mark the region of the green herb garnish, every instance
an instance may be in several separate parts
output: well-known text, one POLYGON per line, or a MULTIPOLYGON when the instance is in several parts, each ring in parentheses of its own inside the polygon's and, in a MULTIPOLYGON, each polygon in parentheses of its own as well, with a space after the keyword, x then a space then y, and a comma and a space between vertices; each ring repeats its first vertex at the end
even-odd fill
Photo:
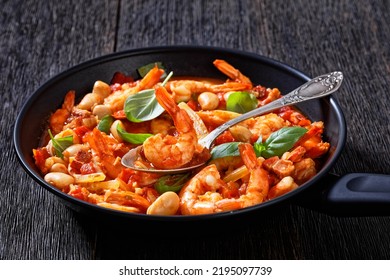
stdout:
MULTIPOLYGON (((141 122, 151 120, 157 117, 163 113, 164 109, 158 102, 156 98, 154 89, 147 89, 130 96, 127 98, 124 107, 124 111, 127 119, 133 122, 141 122)), ((173 73, 171 71, 162 84, 164 86, 168 80, 169 80, 173 73)))
POLYGON ((113 122, 114 122, 114 118, 110 115, 105 115, 100 121, 97 127, 99 130, 107 134, 111 133, 110 132, 110 128, 113 122))
POLYGON ((155 89, 147 89, 149 90, 144 90, 137 93, 128 97, 125 103, 124 110, 127 119, 133 122, 140 122, 150 120, 156 118, 164 112, 164 108, 159 104, 155 96, 155 89))
POLYGON ((65 149, 72 145, 73 145, 73 135, 66 136, 64 137, 55 139, 51 132, 50 128, 48 131, 48 133, 51 139, 53 147, 55 151, 56 156, 62 158, 64 157, 63 154, 62 154, 65 149))
POLYGON ((211 159, 222 158, 222 157, 233 156, 239 156, 240 154, 238 149, 238 145, 242 142, 231 142, 222 144, 219 145, 214 147, 211 151, 211 159))
POLYGON ((231 111, 239 113, 245 113, 257 108, 258 104, 258 101, 254 95, 250 93, 242 91, 237 91, 239 92, 234 92, 230 94, 226 102, 226 107, 228 111, 231 111))
MULTIPOLYGON (((258 157, 269 158, 273 156, 282 156, 286 152, 291 149, 294 145, 307 131, 307 129, 302 127, 297 126, 295 127, 284 127, 273 133, 269 137, 263 144, 261 136, 254 144, 254 149, 258 157)), ((211 158, 213 159, 230 156, 239 156, 240 154, 238 148, 239 142, 232 142, 219 145, 215 147, 211 150, 211 158)))
POLYGON ((119 135, 123 140, 132 144, 143 144, 144 141, 151 136, 153 136, 153 134, 141 133, 130 133, 126 132, 124 128, 119 124, 118 124, 116 128, 119 135))
POLYGON ((270 135, 264 143, 261 142, 261 138, 255 143, 254 148, 257 155, 260 155, 266 158, 269 158, 273 156, 279 156, 279 157, 292 148, 297 141, 307 132, 307 129, 299 126, 292 127, 286 127, 282 128, 275 132, 270 135))
POLYGON ((178 192, 183 187, 190 175, 190 173, 185 173, 185 174, 165 175, 167 176, 160 177, 154 185, 155 189, 161 194, 169 191, 178 192))

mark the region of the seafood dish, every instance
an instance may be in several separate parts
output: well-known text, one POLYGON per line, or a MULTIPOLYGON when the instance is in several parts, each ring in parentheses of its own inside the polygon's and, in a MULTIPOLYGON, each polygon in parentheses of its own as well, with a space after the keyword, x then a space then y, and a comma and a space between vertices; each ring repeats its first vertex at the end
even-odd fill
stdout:
POLYGON ((210 151, 197 142, 218 126, 242 114, 280 98, 282 94, 278 88, 270 88, 254 84, 245 74, 245 69, 237 69, 226 60, 217 59, 212 62, 217 70, 226 76, 226 80, 199 76, 176 76, 165 68, 161 61, 138 67, 139 77, 132 77, 120 72, 114 73, 111 81, 96 81, 88 94, 76 101, 76 91, 68 88, 61 107, 50 115, 39 146, 32 150, 35 163, 45 181, 70 196, 95 205, 120 211, 152 215, 203 215, 238 210, 267 202, 294 190, 317 174, 321 167, 321 158, 330 150, 330 144, 323 140, 324 124, 322 120, 311 120, 293 106, 286 106, 273 112, 246 120, 232 127, 219 136, 210 151), (153 167, 161 169, 174 169, 206 162, 204 166, 186 173, 167 175, 134 170, 122 165, 121 158, 131 149, 142 145, 141 156, 136 163, 138 167, 153 167))

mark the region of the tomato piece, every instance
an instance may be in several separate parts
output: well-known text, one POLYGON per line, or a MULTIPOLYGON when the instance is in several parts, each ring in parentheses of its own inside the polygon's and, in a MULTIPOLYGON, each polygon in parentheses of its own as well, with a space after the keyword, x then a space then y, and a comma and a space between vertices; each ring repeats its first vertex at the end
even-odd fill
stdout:
POLYGON ((133 170, 129 168, 123 168, 119 174, 117 178, 128 184, 132 182, 139 182, 141 178, 141 177, 140 173, 133 170))
POLYGON ((35 160, 35 164, 38 166, 41 171, 41 172, 45 173, 49 170, 46 170, 45 163, 46 159, 50 157, 50 155, 47 150, 46 147, 42 147, 44 148, 33 149, 33 155, 35 160))
POLYGON ((235 140, 230 131, 226 131, 221 134, 221 135, 217 137, 215 141, 215 145, 219 145, 225 143, 232 142, 236 141, 235 140))
POLYGON ((81 187, 77 185, 75 185, 74 188, 71 189, 68 194, 75 198, 86 201, 93 203, 91 202, 88 196, 89 195, 89 191, 85 188, 81 187))
POLYGON ((80 173, 84 175, 85 174, 89 174, 96 173, 96 170, 92 162, 88 162, 90 163, 84 163, 80 168, 80 173))
POLYGON ((121 72, 115 72, 112 79, 111 80, 110 84, 121 84, 134 82, 134 79, 130 76, 128 76, 124 74, 121 72))
POLYGON ((292 113, 294 112, 290 106, 286 106, 284 107, 283 107, 278 110, 277 111, 277 115, 285 120, 289 120, 291 116, 292 113))
POLYGON ((74 131, 79 138, 82 139, 87 132, 91 131, 88 127, 84 126, 78 126, 80 127, 76 127, 74 130, 74 131))
POLYGON ((188 101, 187 104, 191 109, 195 111, 199 111, 200 108, 198 103, 194 100, 193 101, 192 99, 188 101))
POLYGON ((126 116, 124 110, 120 110, 115 112, 112 114, 112 118, 113 117, 116 119, 126 119, 126 116))

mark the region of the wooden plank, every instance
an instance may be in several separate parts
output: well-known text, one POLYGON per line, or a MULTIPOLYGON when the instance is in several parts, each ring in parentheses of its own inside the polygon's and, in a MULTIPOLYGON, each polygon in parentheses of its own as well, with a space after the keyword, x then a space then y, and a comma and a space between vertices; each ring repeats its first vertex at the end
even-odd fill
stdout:
POLYGON ((225 1, 211 0, 205 1, 145 0, 123 1, 64 1, 59 5, 52 1, 29 0, 25 1, 1 1, 0 24, 1 113, 0 126, 1 155, 0 222, 0 259, 244 259, 389 259, 390 236, 388 232, 390 217, 334 217, 292 204, 284 206, 239 229, 232 223, 232 231, 196 236, 188 236, 180 232, 171 237, 164 237, 156 233, 144 235, 125 225, 113 226, 97 223, 70 210, 26 175, 20 166, 13 151, 12 136, 13 123, 24 102, 45 80, 76 64, 98 56, 127 49, 161 45, 205 45, 232 48, 258 53, 284 62, 312 76, 335 70, 342 70, 347 78, 337 98, 345 113, 349 131, 345 150, 332 171, 339 174, 354 172, 390 173, 389 117, 388 113, 390 76, 390 11, 388 1, 329 1, 325 4, 302 0, 297 0, 292 4, 285 1, 225 1))
POLYGON ((117 1, 63 1, 60 6, 54 1, 2 1, 0 32, 2 38, 0 43, 1 93, 1 146, 2 154, 0 161, 2 171, 0 203, 1 207, 0 248, 0 259, 86 259, 93 258, 94 242, 87 242, 87 230, 80 226, 77 216, 62 204, 57 199, 35 183, 22 169, 14 154, 11 139, 13 124, 22 105, 33 92, 46 80, 68 68, 89 59, 114 51, 115 45, 117 1))

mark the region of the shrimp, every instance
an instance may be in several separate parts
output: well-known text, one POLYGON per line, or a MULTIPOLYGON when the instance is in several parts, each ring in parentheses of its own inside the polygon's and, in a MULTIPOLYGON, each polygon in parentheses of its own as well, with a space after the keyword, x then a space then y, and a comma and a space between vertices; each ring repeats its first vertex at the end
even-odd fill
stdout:
POLYGON ((218 212, 215 203, 223 198, 217 191, 227 184, 221 180, 219 172, 217 168, 214 164, 205 167, 192 178, 181 190, 179 194, 180 202, 180 210, 182 215, 187 215, 208 214, 218 212))
POLYGON ((298 188, 298 186, 294 181, 294 179, 290 176, 286 176, 288 177, 285 177, 281 180, 269 190, 268 198, 271 199, 278 197, 297 188, 298 188))
MULTIPOLYGON (((276 131, 283 127, 287 126, 288 122, 274 113, 270 113, 255 118, 251 118, 240 123, 239 126, 243 126, 239 129, 244 130, 242 129, 246 128, 244 133, 250 135, 251 141, 254 142, 261 136, 263 140, 267 139, 271 133, 276 131)), ((217 127, 234 118, 240 116, 240 114, 233 112, 221 110, 215 110, 211 111, 200 111, 196 112, 205 124, 206 126, 211 127, 217 127)))
POLYGON ((167 90, 172 93, 172 98, 174 99, 176 103, 182 102, 186 102, 190 100, 193 94, 200 94, 200 93, 208 91, 209 87, 211 87, 211 84, 205 82, 193 80, 175 80, 167 83, 166 86, 167 90))
POLYGON ((217 168, 219 171, 228 170, 228 173, 239 167, 243 165, 243 162, 241 157, 239 156, 225 156, 227 157, 222 157, 210 160, 210 164, 215 164, 217 168))
POLYGON ((62 131, 63 128, 67 120, 70 116, 74 106, 75 102, 75 91, 69 91, 65 96, 63 104, 61 108, 56 110, 50 117, 49 122, 50 127, 53 134, 53 135, 57 134, 62 131))
POLYGON ((294 164, 295 170, 294 168, 294 173, 291 175, 298 184, 301 184, 307 181, 311 178, 317 173, 316 169, 316 165, 315 161, 311 158, 306 158, 294 164))
POLYGON ((190 100, 193 94, 200 94, 205 92, 218 93, 227 93, 232 91, 236 91, 249 90, 253 88, 253 85, 250 79, 244 75, 237 69, 225 61, 217 59, 213 63, 216 67, 219 70, 230 78, 232 80, 221 84, 215 84, 208 82, 193 80, 177 80, 168 82, 166 86, 167 90, 172 93, 173 98, 177 103, 182 102, 186 102, 190 100))
POLYGON ((224 190, 229 190, 232 186, 222 180, 219 172, 215 164, 207 166, 194 176, 181 190, 179 194, 180 202, 180 208, 181 214, 186 215, 208 214, 212 213, 235 210, 247 207, 264 202, 267 198, 269 187, 268 176, 266 171, 261 166, 262 159, 257 159, 253 147, 249 144, 241 144, 239 147, 241 157, 249 171, 249 179, 248 183, 244 183, 240 188, 241 192, 238 197, 223 197, 224 190))
POLYGON ((171 94, 176 103, 182 102, 186 102, 190 100, 193 94, 200 94, 204 92, 219 93, 225 93, 233 91, 249 90, 252 86, 250 84, 246 84, 238 82, 227 82, 220 84, 215 84, 207 82, 194 80, 175 80, 167 83, 166 88, 171 94))
POLYGON ((196 111, 197 115, 201 118, 205 125, 211 127, 216 127, 221 125, 232 119, 237 117, 241 115, 241 114, 235 112, 222 110, 214 110, 210 111, 196 111))
POLYGON ((227 211, 249 207, 263 202, 267 199, 269 188, 268 174, 262 167, 263 158, 257 158, 252 145, 246 143, 242 143, 239 147, 240 154, 243 160, 245 165, 250 173, 249 182, 245 188, 245 192, 238 198, 226 198, 217 202, 216 204, 219 209, 223 211, 227 211))
POLYGON ((213 63, 220 71, 226 75, 231 79, 234 81, 250 85, 252 88, 252 83, 250 79, 244 75, 237 69, 235 68, 224 60, 216 59, 213 63))
POLYGON ((123 144, 117 142, 114 138, 107 135, 96 128, 92 132, 85 135, 84 141, 88 142, 93 151, 96 153, 100 160, 98 162, 99 167, 102 168, 103 172, 112 178, 116 178, 121 172, 123 168, 120 161, 120 157, 115 154, 118 153, 123 154, 129 150, 123 146, 123 144))
POLYGON ((268 114, 257 117, 253 119, 250 119, 242 123, 249 129, 252 134, 252 141, 256 141, 260 136, 264 140, 266 140, 270 135, 272 133, 282 128, 283 127, 287 126, 287 124, 285 120, 277 115, 273 113, 268 114))
POLYGON ((109 106, 112 112, 116 112, 123 109, 124 104, 128 96, 133 95, 140 91, 145 89, 149 89, 156 85, 160 80, 161 77, 165 70, 160 69, 156 66, 150 70, 134 87, 131 87, 123 91, 120 90, 113 93, 104 99, 104 104, 109 106))
POLYGON ((164 87, 156 87, 156 97, 159 102, 171 116, 177 129, 178 136, 164 135, 160 133, 150 137, 143 143, 143 148, 146 159, 152 163, 155 167, 163 169, 177 168, 183 166, 191 161, 197 149, 198 143, 196 132, 193 126, 193 122, 185 110, 181 109, 175 102, 164 87))
POLYGON ((280 98, 281 97, 281 93, 280 93, 279 89, 275 88, 271 89, 266 89, 267 95, 267 97, 263 100, 260 102, 260 106, 263 106, 271 102, 280 98))
POLYGON ((290 160, 291 161, 295 163, 296 162, 298 162, 302 160, 306 152, 306 150, 305 148, 301 146, 298 146, 295 148, 290 152, 286 152, 282 155, 282 159, 290 160))
POLYGON ((323 131, 324 127, 324 123, 321 121, 317 121, 319 122, 314 122, 308 127, 309 129, 304 136, 301 137, 297 143, 295 143, 295 147, 300 146, 301 146, 306 149, 306 156, 312 158, 317 158, 321 156, 326 153, 329 149, 331 145, 327 142, 323 142, 322 137, 321 138, 323 131))

